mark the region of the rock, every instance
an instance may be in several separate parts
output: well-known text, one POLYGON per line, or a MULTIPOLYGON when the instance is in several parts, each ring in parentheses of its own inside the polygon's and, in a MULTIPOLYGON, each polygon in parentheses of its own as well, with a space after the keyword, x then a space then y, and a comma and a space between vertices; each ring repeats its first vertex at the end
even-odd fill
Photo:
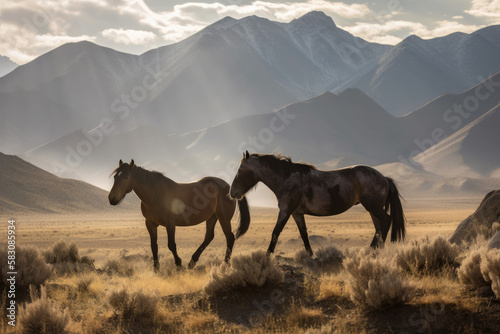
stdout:
POLYGON ((493 249, 500 249, 500 231, 499 231, 491 238, 487 246, 488 248, 493 249))
POLYGON ((459 244, 463 242, 470 242, 476 238, 480 234, 486 234, 491 233, 493 224, 499 220, 500 212, 500 190, 494 190, 486 195, 475 212, 460 223, 453 234, 450 239, 451 243, 459 244))

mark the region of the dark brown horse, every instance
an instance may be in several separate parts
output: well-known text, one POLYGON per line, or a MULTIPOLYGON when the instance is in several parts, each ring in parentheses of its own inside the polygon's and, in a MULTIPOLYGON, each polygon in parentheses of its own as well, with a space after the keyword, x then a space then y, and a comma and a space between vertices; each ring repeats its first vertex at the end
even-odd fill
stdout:
POLYGON ((273 191, 278 201, 279 213, 277 221, 267 253, 273 253, 279 236, 290 216, 294 218, 307 251, 313 255, 309 242, 304 215, 327 216, 340 214, 355 205, 361 203, 370 214, 376 230, 371 246, 377 247, 380 241, 385 242, 389 230, 392 224, 391 241, 398 241, 405 238, 405 220, 398 190, 392 179, 385 177, 378 171, 368 166, 358 166, 330 171, 319 171, 312 165, 293 163, 289 157, 271 155, 251 154, 247 151, 244 155, 230 190, 231 197, 240 198, 259 182, 263 183, 273 191))
MULTIPOLYGON (((207 227, 204 241, 192 256, 188 268, 193 268, 204 250, 213 239, 215 224, 219 220, 227 241, 227 248, 225 258, 227 263, 230 259, 235 239, 231 229, 231 220, 235 211, 236 201, 229 197, 229 184, 223 180, 215 177, 206 177, 192 183, 177 183, 158 172, 148 171, 134 164, 133 160, 128 164, 119 160, 119 167, 114 170, 114 184, 109 194, 108 198, 111 205, 117 205, 122 201, 126 194, 133 190, 141 200, 141 211, 146 220, 146 226, 150 235, 155 270, 159 269, 157 238, 157 229, 159 225, 166 227, 168 238, 168 246, 173 254, 176 265, 180 267, 182 262, 177 253, 175 241, 175 226, 193 226, 205 221, 207 227)), ((236 233, 236 238, 242 236, 247 230, 250 223, 250 215, 246 198, 240 197, 238 204, 240 212, 240 223, 236 233)))

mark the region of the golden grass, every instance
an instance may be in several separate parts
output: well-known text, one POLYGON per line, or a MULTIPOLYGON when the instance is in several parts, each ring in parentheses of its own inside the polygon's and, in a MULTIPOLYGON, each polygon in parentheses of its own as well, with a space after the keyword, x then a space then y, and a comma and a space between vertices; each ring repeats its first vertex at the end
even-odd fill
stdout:
MULTIPOLYGON (((401 273, 401 279, 414 288, 414 295, 403 304, 373 311, 357 306, 349 300, 348 283, 349 277, 341 265, 338 271, 312 270, 307 265, 293 260, 294 254, 304 249, 294 222, 288 223, 281 236, 276 251, 286 264, 284 285, 279 285, 279 289, 285 289, 287 298, 283 305, 276 305, 270 314, 263 314, 262 320, 251 327, 234 319, 238 312, 252 313, 252 298, 262 303, 270 294, 240 297, 251 307, 240 310, 238 304, 224 305, 234 295, 209 296, 203 291, 212 270, 220 265, 225 249, 225 239, 220 228, 216 228, 216 237, 202 256, 195 270, 177 270, 167 246, 165 230, 159 229, 160 273, 153 272, 148 235, 142 218, 138 215, 133 217, 61 217, 36 219, 32 217, 19 224, 19 232, 23 237, 23 243, 49 247, 63 235, 68 243, 75 243, 81 254, 94 259, 97 268, 104 270, 108 261, 118 261, 120 265, 132 267, 134 272, 122 276, 112 271, 91 271, 57 274, 45 282, 46 298, 56 314, 67 314, 69 321, 64 329, 71 333, 336 333, 372 333, 377 328, 379 332, 411 332, 421 327, 411 327, 412 314, 421 310, 443 310, 438 321, 444 321, 449 314, 458 320, 468 332, 473 332, 479 322, 470 320, 471 314, 494 314, 496 304, 486 297, 479 297, 472 288, 460 283, 454 270, 437 273, 424 273, 418 276, 401 273), (139 305, 154 305, 147 316, 124 317, 123 309, 109 301, 111 296, 122 291, 130 298, 138 295, 139 305), (297 287, 288 287, 288 275, 294 277, 304 276, 297 287)), ((324 218, 308 218, 308 228, 313 250, 334 246, 341 250, 348 257, 361 251, 366 256, 372 256, 389 263, 403 244, 388 245, 382 251, 374 252, 365 248, 373 236, 373 226, 367 213, 357 207, 354 211, 340 216, 324 218)), ((408 243, 426 234, 451 234, 457 224, 476 208, 453 210, 449 207, 429 207, 423 211, 410 207, 407 212, 408 223, 408 243)), ((261 215, 258 210, 252 211, 252 224, 248 233, 235 244, 234 256, 249 250, 266 250, 276 216, 276 210, 265 209, 261 215)), ((185 264, 204 238, 204 224, 190 228, 178 228, 177 248, 185 264)), ((425 318, 426 330, 439 330, 438 322, 430 318, 425 318)), ((458 260, 462 261, 469 253, 462 250, 458 260)), ((0 333, 9 331, 4 321, 0 333)), ((490 316, 487 321, 498 319, 490 316)))

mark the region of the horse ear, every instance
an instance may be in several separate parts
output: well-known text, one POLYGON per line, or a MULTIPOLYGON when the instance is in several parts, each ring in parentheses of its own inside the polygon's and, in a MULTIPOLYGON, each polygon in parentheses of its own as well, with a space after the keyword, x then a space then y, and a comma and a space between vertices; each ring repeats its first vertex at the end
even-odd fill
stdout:
POLYGON ((250 157, 250 155, 247 149, 244 155, 244 158, 247 159, 251 158, 250 157))
POLYGON ((133 167, 135 166, 134 160, 132 159, 130 163, 130 166, 133 167))
POLYGON ((120 158, 119 165, 120 167, 123 163, 123 162, 120 158))

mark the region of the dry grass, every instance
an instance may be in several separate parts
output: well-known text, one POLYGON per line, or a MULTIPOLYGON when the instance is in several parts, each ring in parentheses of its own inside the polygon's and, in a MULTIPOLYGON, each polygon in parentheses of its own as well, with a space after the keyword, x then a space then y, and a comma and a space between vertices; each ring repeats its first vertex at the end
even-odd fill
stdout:
POLYGON ((42 286, 40 290, 41 295, 38 299, 35 288, 31 289, 31 297, 33 301, 20 308, 19 315, 19 328, 21 333, 46 334, 59 333, 63 334, 68 332, 67 328, 70 321, 69 315, 66 310, 62 310, 51 300, 47 296, 45 288, 42 286))
POLYGON ((52 266, 45 263, 44 259, 37 248, 32 246, 25 246, 17 245, 15 252, 15 270, 8 270, 8 252, 7 247, 3 247, 0 253, 0 279, 1 277, 0 290, 6 282, 7 276, 6 272, 17 271, 16 280, 16 285, 19 290, 26 290, 31 285, 39 286, 52 276, 52 266))
POLYGON ((467 257, 463 260, 461 265, 457 272, 458 277, 461 283, 465 284, 469 284, 478 287, 488 285, 488 281, 486 281, 481 272, 481 263, 482 253, 487 250, 475 250, 471 251, 467 257))
POLYGON ((500 250, 496 249, 492 249, 482 254, 481 259, 481 272, 486 281, 491 282, 492 289, 498 299, 500 299, 500 250))
POLYGON ((399 270, 394 263, 388 262, 387 259, 374 257, 367 255, 366 252, 361 252, 347 259, 344 263, 345 268, 348 274, 347 286, 351 300, 356 303, 362 305, 375 309, 380 309, 389 306, 399 305, 405 302, 409 299, 412 289, 403 278, 399 270))
POLYGON ((438 237, 431 239, 428 236, 414 241, 397 249, 396 260, 397 265, 402 269, 407 272, 414 275, 433 275, 445 272, 443 271, 453 272, 458 265, 459 250, 458 246, 450 244, 448 240, 443 237, 438 237))
POLYGON ((257 251, 252 253, 233 256, 230 265, 223 263, 218 267, 214 267, 210 273, 210 277, 205 289, 206 294, 216 294, 226 292, 233 289, 242 287, 253 286, 260 287, 267 283, 274 284, 283 282, 284 278, 284 274, 278 266, 276 260, 271 256, 267 256, 264 251, 257 251))

